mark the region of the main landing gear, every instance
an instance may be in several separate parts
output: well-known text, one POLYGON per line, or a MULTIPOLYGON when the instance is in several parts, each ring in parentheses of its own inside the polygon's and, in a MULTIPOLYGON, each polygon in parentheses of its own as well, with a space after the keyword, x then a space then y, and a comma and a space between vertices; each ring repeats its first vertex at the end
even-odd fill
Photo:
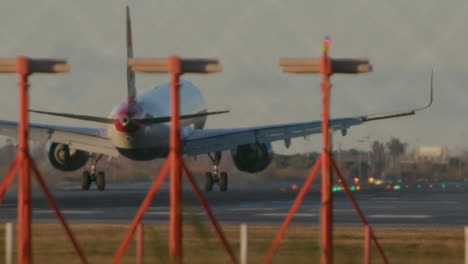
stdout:
POLYGON ((207 172, 205 175, 205 191, 209 193, 212 189, 214 184, 217 183, 219 184, 220 191, 223 192, 227 191, 228 187, 228 176, 226 172, 219 172, 219 166, 222 156, 221 152, 216 152, 213 156, 210 152, 208 155, 210 158, 213 164, 213 172, 207 172))
POLYGON ((95 154, 91 154, 91 166, 89 170, 88 171, 84 171, 82 175, 82 190, 89 190, 90 186, 93 181, 96 182, 96 187, 97 185, 98 190, 103 191, 105 188, 105 175, 104 171, 100 171, 96 173, 96 166, 97 162, 101 159, 103 155, 101 154, 96 157, 96 155, 95 154))

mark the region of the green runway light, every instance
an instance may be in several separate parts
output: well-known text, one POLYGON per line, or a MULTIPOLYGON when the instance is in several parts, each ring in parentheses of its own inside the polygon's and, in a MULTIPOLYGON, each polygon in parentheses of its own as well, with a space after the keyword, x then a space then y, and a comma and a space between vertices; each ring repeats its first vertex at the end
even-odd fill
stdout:
POLYGON ((394 190, 400 190, 401 189, 400 185, 395 185, 394 188, 394 190))
POLYGON ((446 184, 444 182, 441 186, 442 188, 446 188, 446 184))
POLYGON ((356 187, 355 189, 355 186, 351 186, 350 190, 353 191, 355 191, 356 187))
POLYGON ((419 184, 417 184, 417 188, 420 189, 421 187, 421 185, 419 184))

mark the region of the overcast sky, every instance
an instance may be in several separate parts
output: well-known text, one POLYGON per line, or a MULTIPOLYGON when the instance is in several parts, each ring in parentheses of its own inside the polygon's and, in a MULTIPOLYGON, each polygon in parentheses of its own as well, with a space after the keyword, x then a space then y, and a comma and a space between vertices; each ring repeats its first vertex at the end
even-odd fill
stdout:
MULTIPOLYGON (((340 1, 280 0, 114 1, 95 1, 47 0, 43 1, 3 1, 0 10, 0 56, 67 57, 73 69, 69 74, 32 76, 31 108, 43 110, 106 116, 115 105, 126 96, 125 65, 125 5, 130 5, 132 16, 135 56, 163 57, 174 54, 189 57, 216 57, 220 59, 224 69, 222 73, 207 76, 189 75, 183 76, 199 86, 206 99, 210 111, 229 109, 231 113, 208 118, 207 128, 221 128, 262 125, 316 120, 320 118, 320 76, 282 74, 277 62, 280 57, 314 57, 320 55, 323 36, 332 36, 331 56, 369 58, 374 67, 373 73, 356 76, 333 76, 332 111, 334 118, 407 109, 426 105, 428 98, 431 67, 435 69, 435 101, 432 107, 414 116, 385 121, 377 121, 350 129, 346 137, 336 134, 335 145, 367 149, 373 140, 387 141, 392 137, 397 137, 414 147, 418 145, 447 145, 454 154, 468 147, 467 91, 468 71, 468 33, 466 19, 468 12, 468 0, 344 0, 340 1)), ((0 98, 0 119, 17 120, 16 76, 3 74, 0 79, 3 94, 0 98)), ((309 141, 295 139, 289 151, 281 144, 274 144, 275 150, 281 153, 319 151, 321 136, 312 136, 309 141)), ((142 91, 168 79, 166 75, 140 75, 137 76, 137 88, 142 91)), ((31 121, 66 125, 99 126, 99 124, 32 115, 31 121)))

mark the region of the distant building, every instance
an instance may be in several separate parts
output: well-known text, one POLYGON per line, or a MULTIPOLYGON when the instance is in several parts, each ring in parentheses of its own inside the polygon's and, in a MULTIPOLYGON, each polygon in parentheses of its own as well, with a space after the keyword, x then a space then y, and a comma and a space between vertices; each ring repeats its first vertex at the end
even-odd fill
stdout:
POLYGON ((419 146, 414 149, 413 159, 416 161, 427 161, 437 163, 448 163, 449 159, 448 151, 447 147, 441 146, 419 146))

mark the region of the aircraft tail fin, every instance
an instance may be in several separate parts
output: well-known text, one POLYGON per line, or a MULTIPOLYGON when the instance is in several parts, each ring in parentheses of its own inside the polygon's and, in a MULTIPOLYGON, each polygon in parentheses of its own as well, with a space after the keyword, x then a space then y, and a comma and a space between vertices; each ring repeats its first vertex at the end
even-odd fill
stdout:
MULTIPOLYGON (((136 91, 135 78, 135 74, 130 68, 127 63, 127 102, 130 104, 135 102, 137 93, 136 91)), ((133 58, 133 54, 132 35, 131 28, 130 11, 129 6, 126 6, 126 38, 127 58, 127 62, 129 58, 133 58)))

